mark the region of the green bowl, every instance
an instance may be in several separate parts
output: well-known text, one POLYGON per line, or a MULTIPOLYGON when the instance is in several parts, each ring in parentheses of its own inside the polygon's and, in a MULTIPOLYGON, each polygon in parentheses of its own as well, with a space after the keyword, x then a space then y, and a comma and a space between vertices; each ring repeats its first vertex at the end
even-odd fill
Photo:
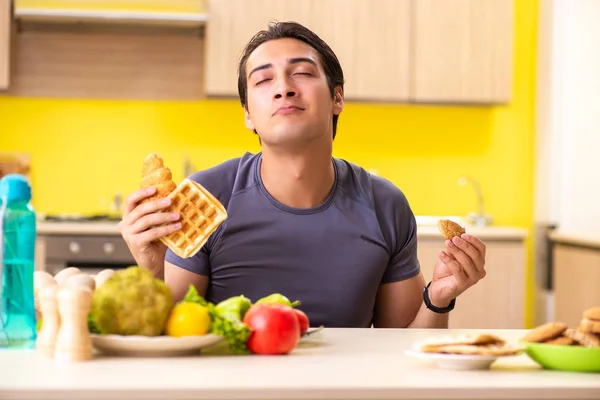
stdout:
POLYGON ((556 345, 522 342, 525 347, 525 353, 533 360, 546 369, 581 372, 600 372, 600 348, 591 348, 579 346, 556 345))

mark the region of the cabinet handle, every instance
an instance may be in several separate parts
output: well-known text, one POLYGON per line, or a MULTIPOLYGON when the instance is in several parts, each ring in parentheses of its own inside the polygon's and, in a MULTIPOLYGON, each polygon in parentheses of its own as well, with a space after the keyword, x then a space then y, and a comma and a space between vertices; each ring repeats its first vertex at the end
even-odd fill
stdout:
POLYGON ((108 255, 113 254, 115 249, 114 245, 111 243, 105 243, 103 246, 104 253, 108 255))
POLYGON ((69 248, 70 252, 74 254, 78 254, 80 251, 80 245, 76 242, 70 242, 69 244, 69 248))

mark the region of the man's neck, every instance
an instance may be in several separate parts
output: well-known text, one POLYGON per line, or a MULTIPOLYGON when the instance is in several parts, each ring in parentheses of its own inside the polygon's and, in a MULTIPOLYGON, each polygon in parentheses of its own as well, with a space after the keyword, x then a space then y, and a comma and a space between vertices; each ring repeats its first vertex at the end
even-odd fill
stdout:
POLYGON ((290 207, 304 209, 316 207, 324 203, 330 193, 335 180, 335 173, 332 161, 331 147, 327 148, 311 149, 293 153, 275 152, 263 148, 262 160, 260 173, 263 184, 271 196, 281 203, 290 207))

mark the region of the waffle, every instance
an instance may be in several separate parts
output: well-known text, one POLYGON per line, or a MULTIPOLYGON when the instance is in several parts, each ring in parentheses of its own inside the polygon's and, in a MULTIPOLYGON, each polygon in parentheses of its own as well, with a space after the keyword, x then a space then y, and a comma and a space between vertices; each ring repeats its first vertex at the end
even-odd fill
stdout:
POLYGON ((210 236, 227 217, 227 212, 221 203, 201 185, 189 179, 184 179, 169 196, 172 200, 171 205, 164 211, 169 212, 179 212, 182 226, 180 230, 160 239, 166 245, 179 257, 188 258, 196 254, 206 242, 210 236))

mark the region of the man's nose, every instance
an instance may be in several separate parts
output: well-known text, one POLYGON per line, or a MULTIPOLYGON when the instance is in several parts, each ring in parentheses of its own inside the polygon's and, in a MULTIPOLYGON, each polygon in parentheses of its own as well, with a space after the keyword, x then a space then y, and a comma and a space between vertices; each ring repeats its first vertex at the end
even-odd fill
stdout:
POLYGON ((287 98, 296 96, 297 93, 294 87, 292 86, 287 78, 283 78, 279 80, 279 84, 277 87, 275 94, 275 99, 279 99, 285 96, 287 98))
MULTIPOLYGON (((296 92, 292 90, 293 91, 289 91, 285 92, 285 94, 286 98, 293 97, 296 95, 296 92)), ((283 97, 283 93, 277 93, 275 96, 276 99, 279 99, 283 97)))

